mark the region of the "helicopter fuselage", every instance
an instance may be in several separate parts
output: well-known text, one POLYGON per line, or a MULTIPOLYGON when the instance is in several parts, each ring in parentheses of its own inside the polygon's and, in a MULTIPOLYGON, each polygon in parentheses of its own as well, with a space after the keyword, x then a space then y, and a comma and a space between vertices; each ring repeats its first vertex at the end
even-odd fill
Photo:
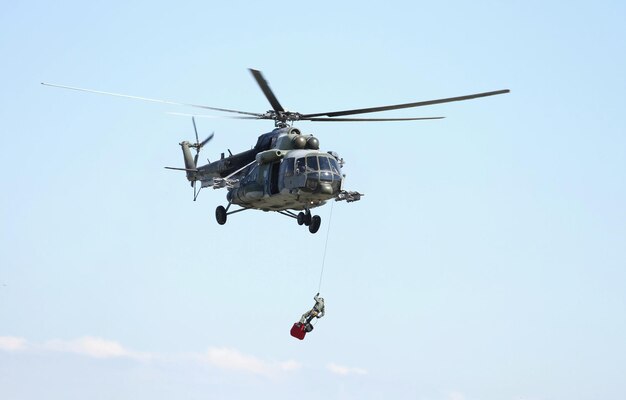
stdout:
MULTIPOLYGON (((342 189, 344 176, 341 170, 342 161, 335 152, 323 152, 319 150, 319 142, 313 135, 302 135, 298 129, 286 127, 276 129, 260 136, 255 147, 250 150, 224 157, 216 161, 187 172, 187 177, 190 181, 197 180, 201 181, 202 187, 215 187, 216 182, 225 182, 228 190, 227 197, 228 202, 246 208, 259 209, 265 211, 306 210, 317 207, 338 196, 342 189)), ((182 145, 186 160, 191 160, 189 149, 183 141, 182 145)))
POLYGON ((255 208, 267 211, 275 211, 291 209, 296 210, 310 209, 324 204, 330 199, 334 198, 341 191, 343 179, 338 161, 330 154, 314 150, 290 150, 281 159, 271 162, 255 164, 246 171, 238 186, 231 188, 227 196, 228 201, 241 206, 255 208))

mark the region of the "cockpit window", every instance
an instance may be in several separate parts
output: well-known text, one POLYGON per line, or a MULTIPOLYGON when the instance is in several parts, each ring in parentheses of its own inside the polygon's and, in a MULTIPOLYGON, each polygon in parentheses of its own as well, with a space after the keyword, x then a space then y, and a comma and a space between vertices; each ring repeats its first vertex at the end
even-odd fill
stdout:
POLYGON ((329 171, 333 174, 340 176, 340 168, 337 161, 334 157, 320 156, 311 155, 304 158, 296 159, 296 173, 314 172, 321 171, 329 171))
POLYGON ((317 156, 307 156, 306 159, 307 170, 312 170, 316 171, 319 170, 319 166, 317 158, 317 156))
POLYGON ((329 160, 328 158, 324 156, 320 156, 319 159, 319 169, 322 170, 330 171, 331 170, 329 160))

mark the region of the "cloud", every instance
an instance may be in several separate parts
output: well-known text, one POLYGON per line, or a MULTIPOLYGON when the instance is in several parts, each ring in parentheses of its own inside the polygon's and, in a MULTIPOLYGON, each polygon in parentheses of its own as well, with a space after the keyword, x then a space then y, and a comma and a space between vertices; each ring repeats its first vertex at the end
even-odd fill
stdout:
POLYGON ((301 368, 302 365, 295 361, 291 360, 289 361, 283 362, 278 365, 281 370, 286 371, 293 371, 301 368))
POLYGON ((364 375, 368 372, 364 369, 355 367, 348 367, 339 365, 334 363, 327 364, 327 369, 333 373, 339 375, 345 376, 354 374, 359 375, 364 375))
MULTIPOLYGON (((233 348, 223 347, 211 347, 204 353, 167 354, 138 352, 127 348, 118 342, 101 338, 88 336, 70 340, 64 340, 56 339, 47 341, 42 344, 30 343, 24 338, 5 336, 0 336, 0 351, 26 351, 68 353, 98 359, 128 359, 146 362, 158 361, 162 362, 179 361, 208 363, 220 369, 242 373, 249 373, 269 378, 276 378, 285 373, 289 373, 301 369, 302 365, 295 360, 279 361, 270 361, 261 359, 251 355, 245 354, 233 348)), ((362 369, 348 369, 342 374, 353 373, 365 373, 362 369)), ((336 368, 346 368, 337 366, 336 368)))
POLYGON ((448 399, 451 400, 465 400, 466 398, 464 394, 460 392, 455 391, 448 393, 448 399))
POLYGON ((244 354, 235 349, 223 347, 211 347, 207 352, 205 359, 210 363, 218 368, 236 371, 251 373, 268 377, 273 377, 282 372, 294 371, 302 367, 300 364, 294 361, 276 362, 268 362, 252 356, 244 354))
POLYGON ((0 336, 0 351, 24 351, 27 347, 27 341, 23 338, 7 336, 0 336))
POLYGON ((117 342, 94 337, 83 337, 72 341, 54 340, 49 341, 44 344, 44 348, 47 350, 62 352, 68 352, 100 359, 115 358, 129 358, 137 360, 147 360, 151 358, 150 354, 132 351, 125 348, 117 342))

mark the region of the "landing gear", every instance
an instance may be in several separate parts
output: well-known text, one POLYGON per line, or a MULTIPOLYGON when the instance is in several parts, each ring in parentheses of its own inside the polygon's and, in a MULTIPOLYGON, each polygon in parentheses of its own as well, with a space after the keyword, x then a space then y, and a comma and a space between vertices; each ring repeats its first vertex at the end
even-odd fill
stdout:
POLYGON ((236 213, 250 209, 248 208, 241 208, 233 211, 229 211, 229 209, 232 203, 229 202, 227 206, 226 207, 222 206, 219 206, 216 208, 215 215, 218 224, 223 225, 227 222, 227 216, 236 213))
POLYGON ((311 233, 315 233, 318 231, 321 224, 321 217, 316 215, 312 217, 310 210, 305 210, 307 211, 298 213, 296 218, 299 225, 303 225, 308 226, 311 233))
POLYGON ((311 214, 309 210, 306 210, 306 212, 300 212, 297 217, 297 221, 299 225, 304 225, 308 226, 311 224, 312 218, 311 214))
MULTIPOLYGON (((317 233, 321 225, 321 217, 317 215, 312 215, 309 209, 306 210, 297 214, 295 212, 287 210, 280 210, 279 213, 297 220, 298 225, 303 225, 308 227, 310 233, 314 234, 317 233)), ((251 208, 243 208, 232 211, 229 211, 231 204, 230 202, 226 207, 222 206, 218 206, 215 211, 216 220, 218 224, 223 225, 227 222, 228 215, 247 210, 251 208)))
POLYGON ((226 223, 227 219, 227 209, 220 205, 216 209, 215 215, 217 220, 218 224, 223 225, 226 223))
POLYGON ((321 217, 317 215, 316 215, 311 218, 311 222, 309 226, 309 229, 310 233, 315 233, 318 231, 321 224, 321 217))

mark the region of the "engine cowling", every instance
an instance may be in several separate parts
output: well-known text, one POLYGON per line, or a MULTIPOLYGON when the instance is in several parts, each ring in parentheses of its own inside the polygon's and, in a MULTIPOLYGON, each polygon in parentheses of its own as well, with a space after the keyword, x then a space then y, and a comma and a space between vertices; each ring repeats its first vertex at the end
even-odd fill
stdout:
POLYGON ((309 149, 315 150, 319 150, 319 140, 313 136, 310 136, 307 140, 306 144, 306 148, 309 149))
POLYGON ((284 157, 284 153, 282 151, 275 149, 271 149, 258 153, 256 156, 256 161, 260 164, 264 164, 273 162, 281 159, 284 157))
POLYGON ((298 136, 293 137, 292 142, 294 148, 297 149, 303 149, 305 148, 307 143, 307 139, 301 135, 296 135, 298 136))

